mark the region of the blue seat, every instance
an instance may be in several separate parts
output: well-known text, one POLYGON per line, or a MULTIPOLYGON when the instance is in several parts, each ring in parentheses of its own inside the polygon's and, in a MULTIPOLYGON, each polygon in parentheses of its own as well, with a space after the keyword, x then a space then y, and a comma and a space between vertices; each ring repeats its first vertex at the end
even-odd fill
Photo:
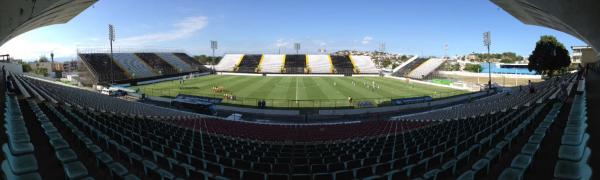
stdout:
POLYGON ((96 165, 100 167, 104 165, 105 166, 113 162, 113 158, 108 154, 106 152, 103 152, 96 154, 96 165))
POLYGON ((6 160, 11 170, 14 174, 24 174, 33 172, 38 170, 38 164, 36 159, 34 155, 32 154, 27 154, 23 155, 15 156, 11 154, 7 144, 4 144, 2 149, 6 158, 6 160))
POLYGON ((520 169, 524 171, 527 170, 532 162, 532 157, 528 155, 520 154, 519 154, 512 160, 511 165, 512 168, 520 169))
POLYGON ((474 171, 470 170, 469 170, 465 172, 458 177, 457 180, 471 180, 475 179, 475 175, 474 171))
POLYGON ((522 170, 513 168, 507 168, 499 175, 498 180, 522 180, 524 172, 522 170))
POLYGON ((583 142, 585 142, 587 145, 587 140, 589 140, 589 134, 585 133, 581 134, 573 134, 563 135, 561 138, 561 144, 566 145, 570 145, 575 146, 579 145, 583 142))
POLYGON ((99 146, 91 144, 92 145, 87 145, 86 147, 90 153, 91 152, 94 155, 96 155, 102 152, 103 152, 101 148, 99 146))
POLYGON ((170 172, 168 170, 162 169, 158 169, 157 171, 161 178, 162 179, 171 179, 169 180, 175 179, 175 175, 174 175, 170 172))
POLYGON ((564 179, 590 179, 592 174, 592 170, 591 168, 587 163, 587 158, 588 160, 591 153, 591 149, 587 148, 583 158, 581 159, 586 161, 584 161, 576 162, 564 160, 559 160, 557 164, 555 165, 554 176, 555 178, 564 179))
POLYGON ((526 143, 521 150, 521 154, 523 154, 528 155, 534 157, 537 152, 539 148, 540 144, 526 143))
POLYGON ((128 169, 125 167, 120 163, 116 162, 111 162, 113 163, 108 164, 108 167, 110 171, 110 173, 113 178, 118 177, 123 177, 128 174, 128 169))
POLYGON ((159 167, 154 163, 152 162, 147 160, 143 160, 142 165, 143 163, 144 173, 148 175, 149 173, 150 175, 151 171, 153 171, 157 169, 159 167))
POLYGON ((33 145, 29 142, 9 142, 8 148, 9 146, 10 152, 14 155, 19 155, 33 153, 35 149, 33 145))
POLYGON ((3 161, 1 165, 2 167, 2 171, 4 172, 4 176, 6 176, 6 179, 13 180, 11 179, 16 179, 35 180, 42 180, 42 178, 38 172, 32 172, 24 174, 19 174, 21 175, 14 174, 9 166, 7 161, 3 161))
POLYGON ((76 162, 72 162, 65 164, 63 166, 65 174, 69 179, 78 179, 84 177, 88 175, 88 171, 86 167, 79 161, 74 161, 76 162))
POLYGON ((63 139, 62 135, 58 132, 51 132, 46 134, 50 140, 55 139, 63 139))
POLYGON ((489 173, 489 165, 490 161, 489 160, 484 158, 479 160, 472 165, 472 169, 475 173, 475 178, 479 178, 483 177, 489 173))
POLYGON ((68 148, 69 146, 67 142, 63 139, 52 139, 49 141, 52 147, 56 150, 65 149, 63 148, 68 148))
POLYGON ((584 156, 584 154, 587 149, 587 148, 583 142, 581 145, 575 146, 565 145, 561 145, 559 149, 559 156, 558 154, 559 159, 567 160, 572 161, 581 161, 584 156))
POLYGON ((425 179, 436 179, 439 173, 440 173, 440 169, 433 169, 429 171, 424 174, 423 177, 425 179))
POLYGON ((71 162, 77 160, 78 158, 75 152, 69 148, 64 148, 66 149, 62 149, 55 152, 55 155, 59 161, 64 164, 65 163, 71 162))
POLYGON ((530 137, 528 141, 528 143, 541 144, 541 143, 543 140, 545 136, 545 134, 535 134, 531 136, 530 137))
POLYGON ((139 180, 141 179, 137 176, 132 174, 128 174, 124 176, 123 179, 124 180, 139 180))

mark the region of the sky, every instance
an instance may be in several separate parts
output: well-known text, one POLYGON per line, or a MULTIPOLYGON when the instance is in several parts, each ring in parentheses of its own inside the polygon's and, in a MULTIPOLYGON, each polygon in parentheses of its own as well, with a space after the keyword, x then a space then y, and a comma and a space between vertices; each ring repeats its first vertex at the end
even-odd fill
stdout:
POLYGON ((29 61, 54 52, 56 59, 68 59, 75 58, 77 51, 90 52, 109 48, 108 33, 108 24, 113 24, 116 28, 116 39, 114 46, 116 51, 183 51, 192 55, 211 54, 210 40, 218 41, 217 55, 228 53, 257 53, 292 52, 294 43, 301 43, 301 50, 308 53, 323 49, 330 52, 343 49, 358 50, 376 50, 385 42, 386 52, 425 56, 462 55, 474 52, 486 52, 482 38, 483 32, 490 31, 492 36, 491 52, 503 52, 510 51, 528 57, 541 35, 553 35, 568 48, 574 45, 585 45, 585 43, 567 34, 543 27, 525 25, 488 0, 328 0, 101 0, 66 24, 53 25, 36 29, 16 37, 0 47, 0 54, 10 53, 12 57, 29 61), (446 52, 444 46, 448 47, 446 52))

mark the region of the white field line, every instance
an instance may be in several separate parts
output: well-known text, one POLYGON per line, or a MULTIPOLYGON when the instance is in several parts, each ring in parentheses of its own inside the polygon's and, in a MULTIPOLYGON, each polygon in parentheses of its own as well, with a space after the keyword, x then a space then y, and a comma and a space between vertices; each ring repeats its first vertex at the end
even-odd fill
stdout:
POLYGON ((296 88, 295 92, 296 90, 295 97, 296 103, 298 103, 297 99, 298 101, 298 78, 294 78, 296 79, 296 88))

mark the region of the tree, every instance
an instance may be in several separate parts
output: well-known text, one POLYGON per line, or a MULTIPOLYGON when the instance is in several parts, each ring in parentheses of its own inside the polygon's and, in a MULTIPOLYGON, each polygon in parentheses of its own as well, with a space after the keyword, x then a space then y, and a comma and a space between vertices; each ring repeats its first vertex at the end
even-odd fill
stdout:
POLYGON ((39 68, 35 69, 34 73, 45 77, 46 76, 48 76, 48 69, 42 68, 39 68))
POLYGON ((382 60, 382 64, 381 62, 382 67, 389 67, 392 63, 393 62, 389 59, 386 59, 382 60))
POLYGON ((32 71, 32 68, 30 64, 28 63, 21 63, 23 72, 28 72, 32 71))
POLYGON ((37 61, 42 62, 49 62, 48 58, 45 56, 40 56, 39 60, 37 61))
POLYGON ((222 57, 212 57, 204 55, 197 55, 199 56, 194 56, 194 60, 195 59, 199 62, 203 64, 206 64, 207 65, 214 61, 215 64, 218 64, 221 58, 222 57))
POLYGON ((552 76, 555 71, 568 67, 571 62, 569 54, 563 44, 559 42, 554 36, 544 35, 546 36, 541 36, 540 40, 536 44, 536 46, 529 58, 528 70, 534 70, 543 75, 552 76))
POLYGON ((511 64, 515 62, 515 60, 513 59, 508 58, 504 58, 499 62, 504 63, 511 64))
POLYGON ((480 64, 466 64, 464 68, 464 70, 470 72, 474 72, 478 73, 482 71, 483 68, 482 68, 480 64))

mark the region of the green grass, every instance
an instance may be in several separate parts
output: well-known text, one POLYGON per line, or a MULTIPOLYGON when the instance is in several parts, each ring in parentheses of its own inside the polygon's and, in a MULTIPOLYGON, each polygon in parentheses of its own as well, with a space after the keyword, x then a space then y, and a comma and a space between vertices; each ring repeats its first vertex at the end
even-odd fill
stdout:
POLYGON ((222 87, 231 94, 237 96, 237 100, 224 100, 225 104, 252 106, 256 106, 258 99, 266 99, 268 107, 295 108, 340 107, 353 107, 357 101, 369 101, 375 105, 380 106, 389 104, 390 99, 423 96, 432 96, 434 99, 466 93, 458 90, 440 87, 417 84, 389 78, 377 77, 272 77, 217 75, 210 75, 187 80, 180 90, 179 85, 179 80, 170 81, 133 87, 150 96, 173 97, 180 93, 192 95, 215 97, 223 97, 223 93, 214 93, 211 88, 215 86, 222 87), (372 90, 364 85, 370 85, 374 82, 379 89, 372 90), (353 97, 353 105, 348 102, 348 96, 353 97))
POLYGON ((434 83, 445 85, 450 85, 454 82, 452 80, 444 79, 432 79, 431 82, 434 83))

